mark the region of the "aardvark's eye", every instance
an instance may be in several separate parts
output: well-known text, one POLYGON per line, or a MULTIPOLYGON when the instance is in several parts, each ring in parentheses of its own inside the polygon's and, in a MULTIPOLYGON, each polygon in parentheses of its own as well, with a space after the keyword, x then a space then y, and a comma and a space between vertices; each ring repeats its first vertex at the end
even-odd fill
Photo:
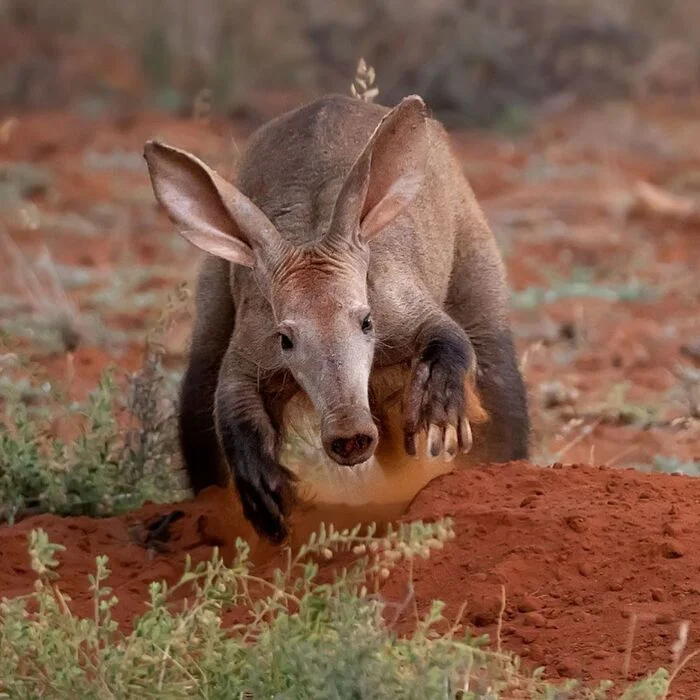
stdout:
POLYGON ((373 326, 371 315, 367 314, 363 320, 361 325, 362 331, 366 334, 372 330, 373 326))
POLYGON ((283 351, 288 351, 293 349, 293 343, 290 337, 283 333, 279 333, 281 347, 283 351))

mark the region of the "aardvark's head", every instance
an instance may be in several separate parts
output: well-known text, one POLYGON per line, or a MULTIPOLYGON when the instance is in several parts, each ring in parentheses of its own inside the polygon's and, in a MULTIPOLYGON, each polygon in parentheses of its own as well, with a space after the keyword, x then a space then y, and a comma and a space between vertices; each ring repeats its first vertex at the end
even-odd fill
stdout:
POLYGON ((326 236, 312 246, 300 247, 287 243, 263 212, 244 194, 192 155, 154 141, 146 144, 145 155, 156 196, 185 238, 205 252, 254 269, 260 288, 271 303, 276 323, 280 362, 287 367, 312 402, 321 419, 323 447, 331 459, 342 465, 356 465, 372 457, 379 436, 369 409, 368 386, 374 351, 375 333, 367 288, 369 242, 390 224, 414 198, 423 181, 428 147, 428 135, 425 104, 418 96, 406 98, 383 118, 348 174, 337 198, 326 236))

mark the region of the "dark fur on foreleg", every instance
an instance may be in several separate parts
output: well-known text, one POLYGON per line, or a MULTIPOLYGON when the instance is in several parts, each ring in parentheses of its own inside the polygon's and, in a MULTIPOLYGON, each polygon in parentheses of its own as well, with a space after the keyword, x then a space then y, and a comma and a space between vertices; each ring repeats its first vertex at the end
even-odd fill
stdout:
POLYGON ((417 355, 412 374, 404 395, 404 439, 405 449, 408 454, 416 454, 416 434, 424 429, 428 434, 428 446, 431 456, 437 457, 444 448, 447 458, 453 458, 459 450, 466 452, 471 448, 471 433, 466 415, 465 379, 474 366, 474 354, 469 340, 464 332, 447 317, 443 316, 424 327, 417 339, 417 355))
POLYGON ((276 543, 282 542, 289 534, 285 520, 293 501, 295 476, 278 462, 276 433, 258 395, 253 395, 245 407, 233 389, 220 389, 217 395, 216 420, 221 447, 233 474, 234 482, 240 496, 245 516, 260 535, 276 543))
POLYGON ((225 261, 209 257, 203 263, 197 286, 197 315, 192 338, 191 351, 180 394, 179 425, 179 438, 185 466, 191 487, 196 494, 210 486, 225 486, 229 478, 228 470, 221 454, 215 428, 214 413, 215 396, 219 379, 220 367, 226 353, 234 327, 235 309, 229 290, 230 265, 225 261))
POLYGON ((195 494, 210 486, 225 486, 228 478, 227 471, 222 459, 216 432, 214 418, 214 401, 221 358, 208 355, 204 357, 193 357, 185 374, 180 394, 179 435, 181 449, 190 485, 195 494))
POLYGON ((486 438, 490 446, 487 457, 495 462, 503 462, 528 458, 530 430, 526 388, 519 367, 511 333, 506 329, 493 334, 481 333, 473 339, 478 359, 477 385, 484 408, 490 417, 489 425, 485 427, 486 438))

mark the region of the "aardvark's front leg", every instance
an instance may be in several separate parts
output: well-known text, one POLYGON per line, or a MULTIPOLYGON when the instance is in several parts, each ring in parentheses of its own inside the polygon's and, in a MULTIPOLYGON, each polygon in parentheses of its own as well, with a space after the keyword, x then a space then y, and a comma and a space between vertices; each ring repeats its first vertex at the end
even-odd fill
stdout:
POLYGON ((285 519, 292 501, 294 475, 278 463, 277 430, 266 410, 256 379, 239 373, 226 358, 222 367, 215 402, 216 427, 221 448, 233 475, 235 484, 240 496, 244 513, 259 534, 274 542, 280 542, 286 538, 288 531, 285 519))
POLYGON ((475 355, 471 344, 465 333, 448 315, 437 311, 421 328, 416 339, 416 346, 411 375, 404 392, 404 439, 405 449, 408 454, 415 455, 417 434, 423 431, 427 432, 427 449, 429 457, 438 457, 441 453, 446 462, 454 459, 458 452, 468 453, 472 445, 472 434, 466 411, 465 380, 475 367, 475 355))

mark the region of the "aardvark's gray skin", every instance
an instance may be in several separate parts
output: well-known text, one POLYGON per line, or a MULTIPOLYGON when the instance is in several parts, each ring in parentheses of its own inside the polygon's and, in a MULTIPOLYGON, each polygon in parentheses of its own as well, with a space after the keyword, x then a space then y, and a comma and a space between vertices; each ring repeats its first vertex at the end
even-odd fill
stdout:
POLYGON ((403 391, 403 423, 405 451, 415 453, 417 435, 426 431, 429 455, 450 459, 473 448, 482 461, 500 462, 526 457, 529 428, 525 393, 509 330, 508 293, 502 260, 493 236, 439 124, 427 116, 424 101, 412 95, 392 109, 341 96, 328 96, 271 121, 254 134, 240 165, 235 187, 192 155, 157 142, 146 143, 145 154, 156 197, 187 240, 208 253, 198 283, 196 325, 181 397, 181 446, 194 492, 215 484, 223 485, 231 469, 247 517, 259 532, 275 542, 285 538, 294 477, 278 463, 281 414, 288 399, 302 388, 320 416, 323 449, 339 465, 355 465, 371 458, 382 430, 372 417, 381 414, 372 403, 372 379, 377 369, 406 363, 411 369, 403 391), (465 402, 478 396, 490 420, 471 429, 465 402), (471 379, 476 392, 464 391, 471 379))

